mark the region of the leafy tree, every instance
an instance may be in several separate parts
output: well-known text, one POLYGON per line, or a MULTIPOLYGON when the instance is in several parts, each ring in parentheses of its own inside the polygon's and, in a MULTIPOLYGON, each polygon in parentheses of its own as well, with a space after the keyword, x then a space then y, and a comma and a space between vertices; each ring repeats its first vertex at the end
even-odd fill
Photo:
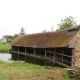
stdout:
POLYGON ((14 36, 15 38, 19 36, 19 34, 14 34, 14 36))
POLYGON ((9 39, 8 38, 7 43, 11 43, 12 41, 13 40, 9 39))
POLYGON ((72 27, 72 26, 76 25, 76 21, 75 21, 74 17, 70 16, 68 17, 67 17, 63 19, 61 19, 61 22, 57 25, 59 26, 58 30, 60 30, 72 27))
POLYGON ((23 27, 22 27, 20 31, 20 35, 25 35, 25 31, 23 27))

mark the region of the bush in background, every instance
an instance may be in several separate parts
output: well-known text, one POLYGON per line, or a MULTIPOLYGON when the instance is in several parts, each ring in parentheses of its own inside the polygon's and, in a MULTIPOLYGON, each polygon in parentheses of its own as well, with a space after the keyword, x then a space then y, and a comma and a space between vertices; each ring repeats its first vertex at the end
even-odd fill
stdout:
POLYGON ((7 43, 11 43, 12 41, 13 40, 9 39, 8 38, 7 43))

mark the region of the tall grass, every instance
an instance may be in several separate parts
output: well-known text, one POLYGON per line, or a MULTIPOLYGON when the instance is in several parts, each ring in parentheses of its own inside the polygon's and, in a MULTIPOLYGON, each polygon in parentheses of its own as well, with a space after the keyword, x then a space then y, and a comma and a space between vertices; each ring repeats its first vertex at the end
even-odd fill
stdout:
POLYGON ((3 80, 70 80, 68 75, 65 69, 58 67, 43 66, 41 66, 33 64, 21 62, 15 62, 9 63, 1 61, 0 62, 0 79, 3 80))
POLYGON ((11 48, 10 43, 5 43, 4 45, 1 41, 0 44, 0 53, 9 53, 9 51, 11 48))

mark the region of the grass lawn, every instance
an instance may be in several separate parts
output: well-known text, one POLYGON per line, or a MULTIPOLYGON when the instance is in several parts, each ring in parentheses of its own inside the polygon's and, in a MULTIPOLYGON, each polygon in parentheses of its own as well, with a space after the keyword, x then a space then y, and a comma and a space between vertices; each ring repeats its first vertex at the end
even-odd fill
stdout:
POLYGON ((33 64, 18 62, 9 63, 1 61, 0 62, 0 80, 72 80, 70 79, 69 78, 67 72, 65 69, 57 67, 53 67, 55 68, 48 66, 41 66, 33 64))
POLYGON ((3 53, 9 53, 9 49, 11 49, 10 43, 5 43, 4 45, 1 41, 0 43, 0 52, 3 53))
MULTIPOLYGON (((0 80, 73 80, 71 79, 70 79, 66 70, 62 68, 58 67, 43 66, 41 66, 33 64, 25 63, 17 62, 9 63, 1 61, 0 62, 0 80)), ((9 49, 11 49, 11 47, 9 43, 4 44, 0 42, 0 52, 4 53, 6 53, 4 52, 9 53, 9 49)))

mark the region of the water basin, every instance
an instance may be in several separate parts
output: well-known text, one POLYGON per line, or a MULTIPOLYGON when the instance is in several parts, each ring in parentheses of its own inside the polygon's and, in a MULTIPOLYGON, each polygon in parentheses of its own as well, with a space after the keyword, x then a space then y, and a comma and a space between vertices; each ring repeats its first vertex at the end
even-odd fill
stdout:
POLYGON ((0 53, 0 60, 2 61, 9 62, 11 58, 11 54, 5 53, 0 53))

